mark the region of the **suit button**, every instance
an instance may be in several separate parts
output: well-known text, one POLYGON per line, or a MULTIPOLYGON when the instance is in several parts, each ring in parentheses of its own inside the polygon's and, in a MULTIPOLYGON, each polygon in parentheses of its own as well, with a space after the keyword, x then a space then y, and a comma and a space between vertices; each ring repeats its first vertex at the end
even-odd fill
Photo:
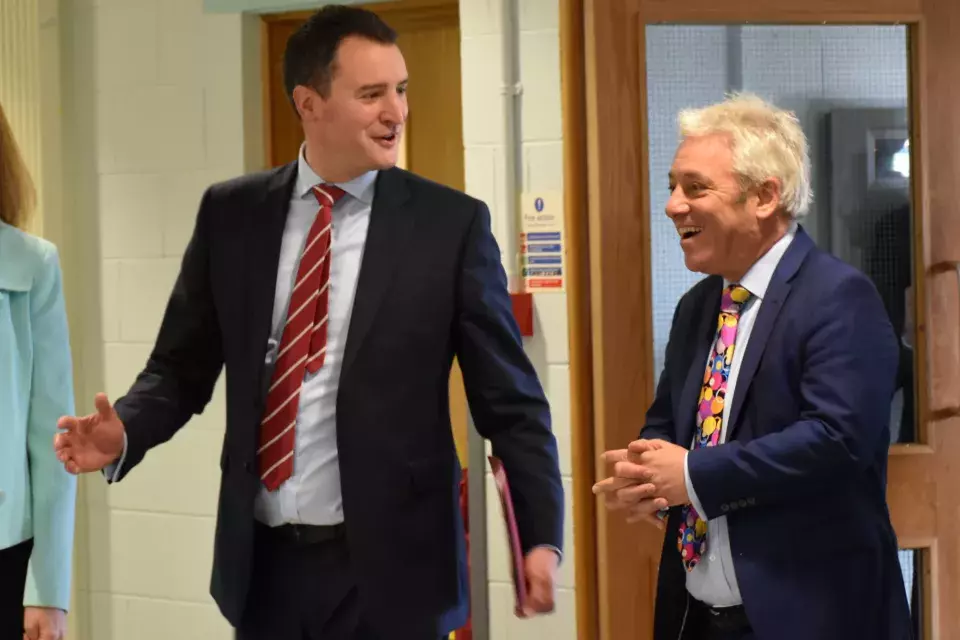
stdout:
POLYGON ((739 506, 742 508, 744 508, 748 506, 748 504, 746 500, 742 499, 739 502, 739 506))
POLYGON ((753 497, 747 499, 747 501, 748 505, 753 506, 756 504, 756 501, 753 497))
POLYGON ((729 506, 728 504, 722 504, 721 506, 721 510, 724 512, 728 512, 730 507, 729 506))

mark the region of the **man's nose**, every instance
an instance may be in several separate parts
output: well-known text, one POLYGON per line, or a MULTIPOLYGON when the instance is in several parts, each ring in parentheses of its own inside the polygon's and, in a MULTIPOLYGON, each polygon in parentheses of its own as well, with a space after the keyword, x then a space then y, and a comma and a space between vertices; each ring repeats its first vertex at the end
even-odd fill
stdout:
POLYGON ((391 126, 401 124, 405 121, 407 114, 407 107, 405 98, 395 94, 386 101, 385 107, 381 117, 384 124, 391 126))
POLYGON ((685 214, 689 212, 689 206, 681 187, 679 185, 674 187, 666 204, 665 210, 667 217, 672 217, 685 214))

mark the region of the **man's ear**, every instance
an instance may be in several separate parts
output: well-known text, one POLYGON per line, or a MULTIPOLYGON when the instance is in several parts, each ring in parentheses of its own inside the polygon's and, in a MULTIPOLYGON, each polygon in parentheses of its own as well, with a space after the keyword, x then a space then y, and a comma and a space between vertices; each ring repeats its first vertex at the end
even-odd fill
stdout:
POLYGON ((781 200, 782 186, 779 178, 769 178, 755 188, 757 199, 757 216, 762 219, 766 219, 771 217, 779 211, 781 207, 781 200))
POLYGON ((316 120, 320 115, 322 109, 323 101, 321 97, 313 88, 302 85, 297 85, 293 91, 293 102, 301 121, 307 121, 316 120))

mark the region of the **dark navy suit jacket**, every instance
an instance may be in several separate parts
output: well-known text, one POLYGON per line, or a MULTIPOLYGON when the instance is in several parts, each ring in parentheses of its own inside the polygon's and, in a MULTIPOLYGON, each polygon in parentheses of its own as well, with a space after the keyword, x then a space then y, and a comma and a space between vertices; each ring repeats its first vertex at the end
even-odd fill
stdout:
MULTIPOLYGON (((563 494, 548 404, 534 370, 523 349, 487 207, 480 201, 396 168, 379 172, 340 379, 337 406, 337 438, 347 541, 363 605, 380 635, 400 640, 436 637, 465 623, 469 611, 466 546, 459 504, 460 469, 450 425, 448 383, 453 357, 457 356, 475 424, 509 473, 524 551, 541 544, 562 548, 563 494)), ((209 401, 221 369, 225 369, 227 414, 211 591, 225 617, 236 626, 243 617, 251 582, 255 497, 260 487, 256 461, 257 435, 269 379, 265 364, 282 234, 296 175, 296 162, 283 167, 215 185, 206 192, 155 346, 146 367, 116 409, 127 428, 128 448, 121 474, 129 472, 151 448, 167 440, 209 401)))
MULTIPOLYGON (((898 364, 898 343, 879 295, 868 277, 819 248, 801 228, 777 267, 758 314, 743 358, 728 424, 727 444, 690 452, 688 459, 690 478, 708 518, 727 515, 734 567, 747 615, 759 640, 905 640, 912 637, 908 607, 885 495, 890 407, 898 364)), ((641 435, 688 446, 694 435, 696 406, 706 355, 714 338, 723 282, 714 275, 695 285, 678 303, 667 348, 664 369, 641 435)), ((676 547, 679 507, 671 510, 661 560, 655 626, 655 640, 681 639, 688 602, 684 570, 676 547)))

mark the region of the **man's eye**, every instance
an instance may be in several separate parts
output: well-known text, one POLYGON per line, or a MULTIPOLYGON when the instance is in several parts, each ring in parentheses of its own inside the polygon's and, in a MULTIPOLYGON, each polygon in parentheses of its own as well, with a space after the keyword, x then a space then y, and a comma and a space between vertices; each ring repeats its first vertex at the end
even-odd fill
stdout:
POLYGON ((407 93, 407 87, 403 86, 405 87, 398 87, 397 92, 398 94, 403 95, 407 93))

